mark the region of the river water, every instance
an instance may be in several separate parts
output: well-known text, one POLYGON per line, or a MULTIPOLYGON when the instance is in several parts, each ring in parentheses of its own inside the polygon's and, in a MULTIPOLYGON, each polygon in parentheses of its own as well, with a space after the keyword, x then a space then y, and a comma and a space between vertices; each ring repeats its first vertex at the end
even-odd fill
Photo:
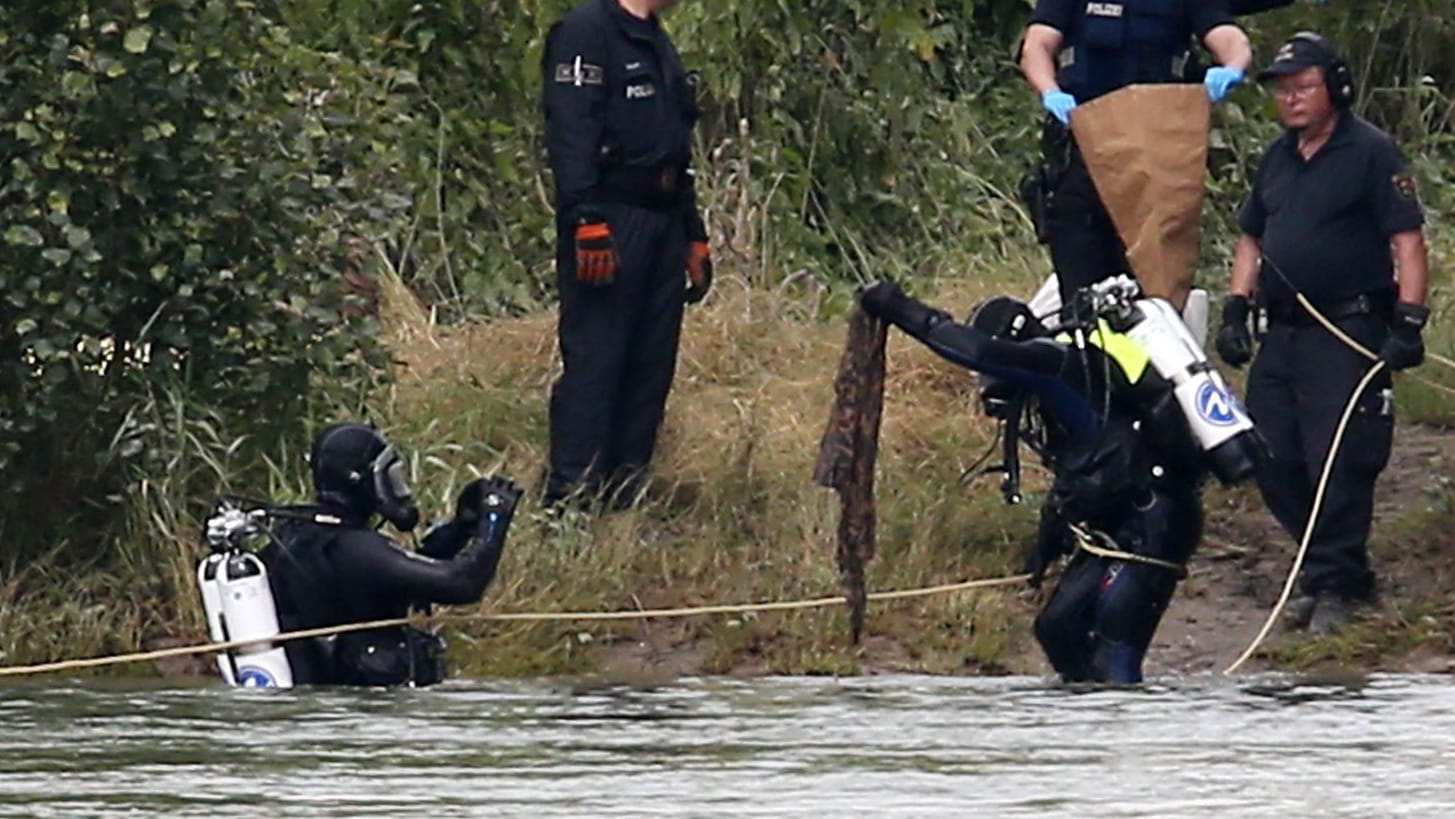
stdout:
POLYGON ((1411 816, 1455 816, 1455 678, 1393 675, 1333 680, 1262 678, 1165 680, 1136 690, 1073 690, 1031 678, 974 679, 884 676, 859 678, 702 679, 648 689, 556 681, 509 682, 453 681, 432 690, 263 692, 125 682, 44 680, 0 686, 0 815, 7 816, 769 816, 1411 816))

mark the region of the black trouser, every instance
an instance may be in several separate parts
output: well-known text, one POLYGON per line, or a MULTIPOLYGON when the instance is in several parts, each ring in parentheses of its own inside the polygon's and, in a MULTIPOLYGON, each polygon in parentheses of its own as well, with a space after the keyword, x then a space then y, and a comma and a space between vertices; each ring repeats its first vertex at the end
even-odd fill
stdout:
POLYGON ((1051 171, 1049 181, 1051 193, 1046 212, 1048 244, 1057 277, 1063 304, 1071 304, 1071 296, 1078 289, 1113 275, 1130 271, 1123 243, 1096 189, 1080 151, 1070 144, 1054 144, 1053 131, 1048 131, 1046 162, 1051 171))
POLYGON ((557 272, 561 300, 558 333, 563 370, 552 391, 550 409, 550 470, 546 491, 546 501, 556 501, 574 492, 629 494, 651 459, 674 374, 684 305, 685 273, 688 249, 685 220, 680 209, 654 210, 614 203, 604 208, 619 257, 615 283, 604 287, 585 286, 575 278, 574 228, 558 224, 557 272))
MULTIPOLYGON (((1258 485, 1267 506, 1290 536, 1301 542, 1336 427, 1355 387, 1373 363, 1344 344, 1321 325, 1273 322, 1250 369, 1246 399, 1250 415, 1269 446, 1272 457, 1258 472, 1258 485)), ((1372 523, 1374 486, 1390 455, 1394 422, 1390 396, 1391 375, 1385 370, 1374 379, 1359 400, 1331 472, 1301 574, 1301 589, 1308 595, 1326 591, 1352 598, 1368 598, 1374 590, 1374 577, 1368 565, 1367 542, 1372 523)), ((1335 325, 1370 350, 1378 351, 1388 333, 1386 322, 1378 315, 1366 314, 1335 319, 1335 325)))
MULTIPOLYGON (((1068 682, 1090 681, 1134 685, 1142 680, 1142 660, 1182 575, 1170 567, 1095 555, 1082 551, 1074 555, 1035 624, 1035 635, 1056 671, 1068 682)), ((1150 493, 1142 500, 1129 503, 1124 509, 1111 510, 1089 524, 1111 536, 1119 550, 1183 566, 1202 537, 1202 509, 1196 481, 1190 478, 1150 493)))

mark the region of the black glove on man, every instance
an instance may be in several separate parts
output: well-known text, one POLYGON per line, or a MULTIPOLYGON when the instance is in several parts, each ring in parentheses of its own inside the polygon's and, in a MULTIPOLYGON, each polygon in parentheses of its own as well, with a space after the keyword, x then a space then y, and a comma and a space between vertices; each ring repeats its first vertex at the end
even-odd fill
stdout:
POLYGON ((1425 355, 1425 350, 1422 338, 1422 331, 1428 320, 1430 310, 1426 306, 1400 301, 1395 308, 1389 336, 1380 351, 1379 357, 1390 370, 1400 370, 1417 366, 1423 362, 1425 355))
POLYGON ((1250 311, 1250 304, 1247 296, 1231 294, 1224 298, 1222 316, 1222 326, 1215 339, 1215 347, 1220 357, 1229 365, 1239 369, 1253 358, 1254 345, 1248 322, 1250 311))
POLYGON ((492 476, 474 480, 465 486, 458 495, 456 504, 455 521, 458 526, 475 528, 477 534, 487 539, 504 537, 522 492, 509 478, 492 476))
POLYGON ((950 316, 907 295, 897 283, 890 281, 881 281, 861 291, 859 295, 860 303, 864 310, 871 315, 894 324, 914 337, 922 339, 932 327, 945 320, 950 320, 950 316))

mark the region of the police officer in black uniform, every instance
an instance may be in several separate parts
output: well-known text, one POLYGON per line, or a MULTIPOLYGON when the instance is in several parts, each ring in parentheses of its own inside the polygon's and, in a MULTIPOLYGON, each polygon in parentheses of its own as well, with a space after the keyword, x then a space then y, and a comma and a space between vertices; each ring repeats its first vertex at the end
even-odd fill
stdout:
MULTIPOLYGON (((400 618, 431 603, 462 604, 477 602, 493 578, 520 491, 507 479, 495 477, 474 480, 459 494, 454 519, 430 530, 417 553, 402 549, 370 525, 378 515, 402 531, 414 529, 419 517, 397 453, 373 427, 347 422, 327 428, 315 440, 310 457, 316 504, 286 509, 274 543, 263 552, 281 628, 284 632, 400 618)), ((430 685, 444 678, 443 646, 437 635, 410 627, 389 627, 293 641, 284 644, 296 684, 375 685, 430 685)))
POLYGON ((1049 246, 1064 304, 1070 304, 1076 289, 1129 269, 1122 242, 1094 186, 1082 156, 1068 128, 1075 106, 1128 85, 1181 82, 1189 55, 1189 44, 1196 35, 1219 64, 1206 72, 1203 81, 1210 98, 1217 103, 1240 81, 1251 63, 1251 47, 1224 0, 1120 0, 1116 2, 1088 2, 1084 0, 1039 0, 1023 41, 1020 64, 1024 76, 1039 96, 1048 114, 1043 133, 1043 162, 1029 192, 1038 221, 1038 231, 1049 246))
POLYGON ((545 499, 548 503, 603 494, 618 505, 631 502, 651 458, 674 374, 684 304, 702 300, 711 285, 712 268, 705 225, 699 211, 690 171, 692 130, 699 114, 695 98, 696 77, 686 72, 657 15, 676 0, 582 0, 548 35, 543 63, 547 146, 555 180, 558 241, 556 263, 561 303, 558 335, 564 371, 551 392, 551 452, 545 499))
POLYGON ((1273 514, 1294 539, 1302 538, 1337 425, 1355 389, 1373 363, 1322 326, 1296 299, 1299 293, 1340 330, 1378 356, 1385 366, 1359 398, 1329 479, 1300 580, 1303 596, 1289 609, 1295 624, 1324 634, 1337 629, 1375 590, 1367 553, 1376 478, 1389 458, 1394 422, 1390 371, 1419 365, 1424 355, 1421 332, 1426 320, 1427 264, 1422 211, 1406 161, 1391 137, 1353 114, 1353 74, 1329 41, 1305 31, 1287 41, 1258 79, 1272 84, 1286 132, 1268 147, 1239 220, 1242 229, 1216 347, 1225 361, 1239 367, 1254 356, 1249 320, 1254 295, 1265 305, 1268 325, 1248 380, 1248 408, 1274 455, 1258 476, 1261 493, 1273 514))

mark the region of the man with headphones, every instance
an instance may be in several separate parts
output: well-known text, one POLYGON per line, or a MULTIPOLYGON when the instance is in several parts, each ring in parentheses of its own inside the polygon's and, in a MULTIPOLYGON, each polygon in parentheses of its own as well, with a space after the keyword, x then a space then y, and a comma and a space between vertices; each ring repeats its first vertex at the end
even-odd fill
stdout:
POLYGON ((1420 364, 1425 356, 1421 333, 1427 318, 1427 257, 1421 207, 1406 159, 1390 136, 1351 112, 1356 93, 1351 71, 1332 44, 1317 34, 1302 31, 1285 42, 1257 80, 1270 86, 1286 131, 1267 148, 1239 218, 1241 232, 1215 348, 1232 367, 1253 361, 1247 385, 1247 407, 1273 455, 1258 474, 1260 490, 1272 513, 1295 540, 1303 537, 1331 446, 1347 404, 1354 402, 1341 447, 1330 472, 1300 578, 1302 595, 1289 610, 1294 625, 1322 635, 1337 631, 1376 590, 1366 548, 1372 522, 1374 484, 1389 458, 1394 425, 1392 372, 1420 364), (1267 329, 1255 358, 1249 318, 1255 297, 1267 316, 1267 329), (1324 326, 1325 320, 1384 364, 1359 396, 1353 394, 1375 362, 1324 326))

